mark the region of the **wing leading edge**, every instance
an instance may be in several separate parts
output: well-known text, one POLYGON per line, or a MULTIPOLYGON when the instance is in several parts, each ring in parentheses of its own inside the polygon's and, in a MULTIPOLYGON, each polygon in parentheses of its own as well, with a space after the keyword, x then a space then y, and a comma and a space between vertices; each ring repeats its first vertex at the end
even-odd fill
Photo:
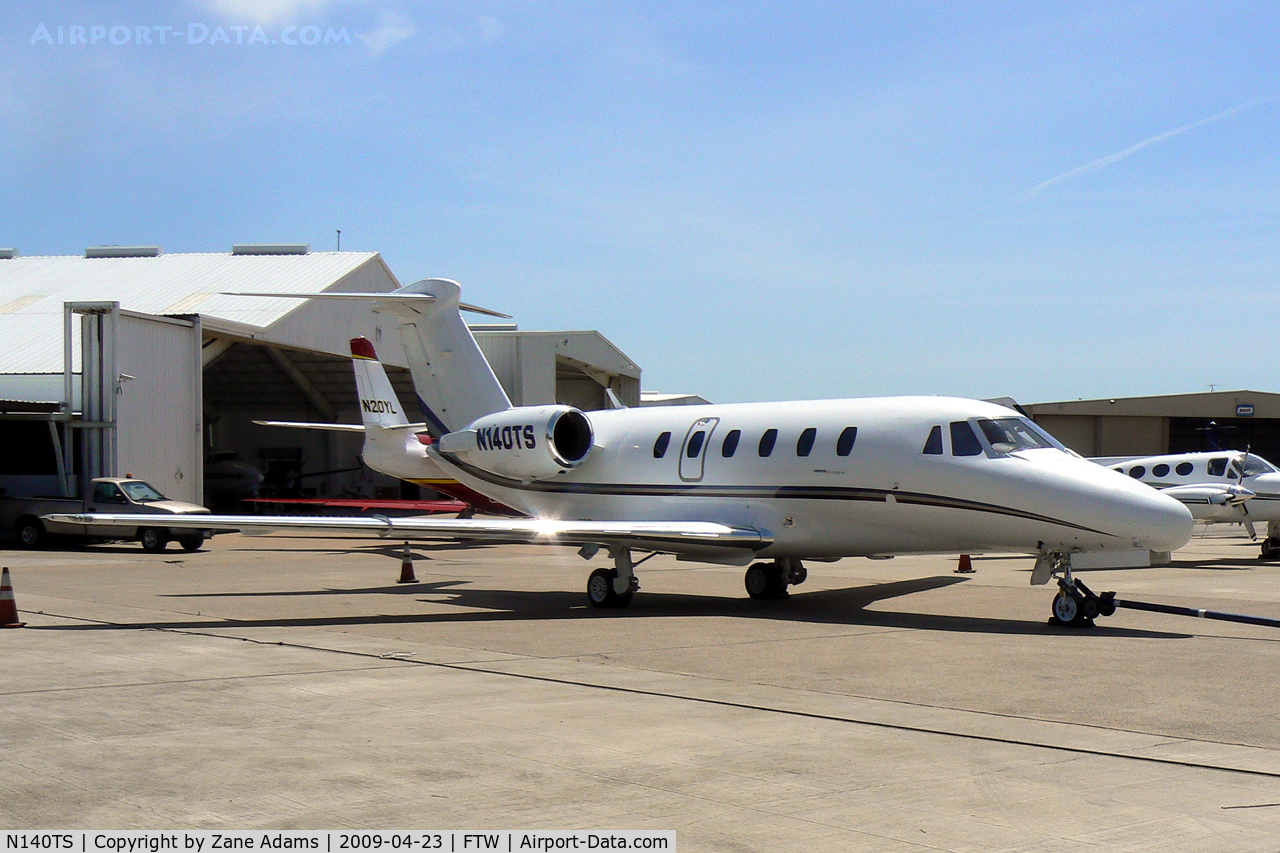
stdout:
POLYGON ((315 533, 374 535, 385 538, 488 541, 510 543, 566 545, 589 544, 619 545, 680 553, 718 552, 728 549, 757 551, 772 544, 772 538, 752 528, 735 527, 711 522, 638 522, 557 520, 551 519, 464 519, 356 517, 242 516, 198 514, 181 515, 107 514, 53 514, 43 517, 51 522, 127 528, 209 529, 258 534, 293 531, 315 533))

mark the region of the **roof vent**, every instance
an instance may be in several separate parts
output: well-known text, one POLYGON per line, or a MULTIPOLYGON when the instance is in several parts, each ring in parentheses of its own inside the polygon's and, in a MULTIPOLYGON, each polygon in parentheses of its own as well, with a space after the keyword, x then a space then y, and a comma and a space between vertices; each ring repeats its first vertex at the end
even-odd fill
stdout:
POLYGON ((98 246, 86 248, 85 253, 85 258, 124 258, 157 257, 163 252, 160 246, 98 246))
POLYGON ((232 246, 232 255, 305 255, 310 253, 310 244, 302 244, 238 244, 232 246))
POLYGON ((12 259, 18 256, 17 250, 13 248, 0 248, 0 259, 12 259))

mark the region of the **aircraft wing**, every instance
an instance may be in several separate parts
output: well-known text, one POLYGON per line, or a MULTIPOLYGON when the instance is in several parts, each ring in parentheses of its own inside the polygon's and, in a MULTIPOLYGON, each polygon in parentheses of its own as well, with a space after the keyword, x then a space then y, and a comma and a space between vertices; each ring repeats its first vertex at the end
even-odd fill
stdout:
POLYGON ((250 535, 283 532, 330 533, 340 535, 375 535, 383 538, 488 541, 510 543, 568 545, 583 544, 619 545, 685 554, 721 552, 727 550, 755 551, 772 544, 772 538, 752 528, 734 527, 712 522, 564 521, 544 518, 526 519, 464 519, 357 517, 244 516, 201 514, 87 514, 48 514, 44 520, 61 523, 142 528, 237 530, 250 535))

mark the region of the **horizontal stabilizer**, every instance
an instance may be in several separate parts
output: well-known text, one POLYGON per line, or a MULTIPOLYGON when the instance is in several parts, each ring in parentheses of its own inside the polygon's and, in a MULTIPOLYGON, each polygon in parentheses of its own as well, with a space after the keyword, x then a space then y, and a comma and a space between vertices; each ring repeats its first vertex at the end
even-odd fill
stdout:
MULTIPOLYGON (((366 431, 366 427, 362 424, 349 424, 321 423, 254 420, 255 424, 267 426, 340 432, 362 433, 366 431)), ((420 431, 427 430, 427 425, 423 422, 380 427, 384 429, 420 431)))
POLYGON ((364 433, 365 429, 363 424, 312 423, 304 422, 295 422, 260 420, 254 420, 255 424, 265 426, 343 432, 364 433))
MULTIPOLYGON (((415 305, 425 306, 435 302, 437 298, 431 294, 421 293, 390 293, 368 292, 348 293, 340 292, 304 293, 232 292, 220 292, 220 295, 268 298, 320 299, 374 302, 373 308, 379 307, 378 303, 387 308, 399 308, 402 312, 422 313, 415 305)), ((466 303, 459 303, 458 308, 462 310, 503 319, 513 319, 510 315, 466 303)))

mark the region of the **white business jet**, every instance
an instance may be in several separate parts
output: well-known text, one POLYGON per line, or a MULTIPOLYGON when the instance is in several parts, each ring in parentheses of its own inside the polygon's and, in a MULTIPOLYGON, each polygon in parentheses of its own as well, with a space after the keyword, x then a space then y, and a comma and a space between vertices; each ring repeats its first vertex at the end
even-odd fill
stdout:
POLYGON ((1196 519, 1211 523, 1242 523, 1252 538, 1256 538, 1256 523, 1267 524, 1267 536, 1261 547, 1261 556, 1267 559, 1280 556, 1280 470, 1263 458, 1248 451, 1220 451, 1214 451, 1139 457, 1112 457, 1093 460, 1160 490, 1185 504, 1196 519))
MULTIPOLYGON (((415 479, 436 468, 497 502, 528 514, 529 519, 331 518, 201 516, 198 526, 253 531, 300 529, 377 533, 384 536, 579 545, 586 559, 607 548, 614 567, 593 570, 586 585, 590 603, 598 607, 624 607, 638 588, 632 552, 671 553, 684 560, 746 566, 745 588, 752 598, 778 597, 807 577, 804 562, 913 553, 1024 553, 1038 556, 1031 583, 1059 582, 1052 613, 1060 622, 1080 624, 1115 610, 1112 598, 1096 596, 1072 576, 1072 553, 1178 549, 1190 539, 1192 515, 1178 501, 1070 452, 1032 422, 1004 406, 953 397, 911 397, 643 408, 586 412, 564 405, 513 407, 460 315, 460 286, 450 280, 428 279, 387 294, 295 294, 296 298, 358 300, 397 318, 425 422, 409 423, 369 343, 356 341, 353 352, 363 414, 366 463, 392 476, 415 479)), ((111 516, 95 515, 92 523, 111 523, 111 516)))

